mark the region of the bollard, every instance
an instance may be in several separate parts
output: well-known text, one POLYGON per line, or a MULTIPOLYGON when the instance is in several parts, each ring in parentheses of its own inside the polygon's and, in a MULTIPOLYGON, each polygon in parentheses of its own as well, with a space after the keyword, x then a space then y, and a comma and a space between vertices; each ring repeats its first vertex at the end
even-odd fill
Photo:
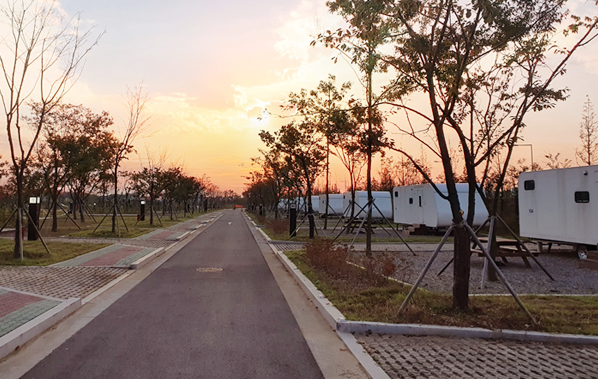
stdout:
POLYGON ((40 197, 30 197, 29 202, 29 214, 31 218, 28 220, 27 235, 27 239, 30 241, 34 241, 38 239, 38 235, 36 230, 36 226, 39 226, 39 219, 40 197))
POLYGON ((147 203, 143 200, 141 201, 140 202, 140 214, 138 220, 139 221, 144 221, 145 219, 145 203, 147 203))
POLYGON ((290 237, 295 237, 296 235, 296 218, 297 214, 296 210, 296 206, 295 204, 291 204, 290 208, 289 217, 290 218, 289 223, 290 228, 289 229, 290 237))

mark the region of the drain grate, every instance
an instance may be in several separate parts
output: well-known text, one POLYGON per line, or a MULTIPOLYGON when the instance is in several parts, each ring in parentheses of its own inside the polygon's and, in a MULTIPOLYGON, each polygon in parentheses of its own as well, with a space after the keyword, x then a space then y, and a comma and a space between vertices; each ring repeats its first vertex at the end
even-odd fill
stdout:
POLYGON ((220 272, 224 270, 221 268, 197 268, 196 271, 199 272, 220 272))

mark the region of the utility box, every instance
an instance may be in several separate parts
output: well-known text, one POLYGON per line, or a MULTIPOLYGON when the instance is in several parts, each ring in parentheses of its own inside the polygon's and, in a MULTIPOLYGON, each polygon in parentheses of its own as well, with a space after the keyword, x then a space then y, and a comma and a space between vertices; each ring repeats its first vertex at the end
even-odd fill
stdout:
MULTIPOLYGON (((444 228, 452 225, 452 213, 449 201, 441 197, 431 184, 427 183, 425 184, 396 187, 393 188, 394 218, 395 223, 410 225, 424 225, 431 228, 444 228)), ((476 190, 475 199, 475 214, 472 226, 479 226, 488 219, 488 212, 480 196, 476 190)), ((469 189, 469 185, 465 183, 457 183, 456 188, 461 208, 464 212, 464 217, 467 217, 468 209, 469 189)), ((434 184, 444 195, 448 195, 447 187, 445 183, 434 184)))
MULTIPOLYGON (((372 218, 377 219, 382 219, 384 215, 387 220, 391 220, 393 216, 393 208, 391 196, 391 193, 386 191, 372 191, 372 196, 374 200, 375 207, 372 205, 372 218)), ((354 209, 353 215, 355 216, 359 213, 361 209, 367 205, 368 201, 368 191, 355 191, 355 200, 353 205, 354 209)), ((351 206, 352 196, 351 192, 345 192, 343 195, 343 204, 345 211, 345 217, 351 217, 351 206)), ((359 214, 358 218, 367 218, 367 208, 364 208, 364 211, 359 214)))
POLYGON ((595 249, 598 242, 598 165, 580 167, 526 172, 520 173, 518 195, 520 232, 521 236, 544 241, 589 245, 595 249))

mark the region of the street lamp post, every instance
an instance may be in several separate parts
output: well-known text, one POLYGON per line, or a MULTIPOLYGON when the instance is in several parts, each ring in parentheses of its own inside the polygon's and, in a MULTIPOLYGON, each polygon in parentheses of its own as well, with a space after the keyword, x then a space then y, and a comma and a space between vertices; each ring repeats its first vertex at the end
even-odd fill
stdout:
POLYGON ((531 171, 535 170, 534 169, 534 163, 533 152, 533 148, 532 144, 516 144, 512 146, 520 146, 524 147, 528 146, 530 147, 531 155, 531 171))

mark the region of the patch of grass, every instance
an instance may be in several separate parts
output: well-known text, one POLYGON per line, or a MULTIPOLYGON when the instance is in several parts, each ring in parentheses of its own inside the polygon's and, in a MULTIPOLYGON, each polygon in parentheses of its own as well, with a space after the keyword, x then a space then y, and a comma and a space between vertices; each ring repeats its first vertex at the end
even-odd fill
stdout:
POLYGON ((94 232, 97 223, 83 230, 70 233, 68 236, 75 237, 100 238, 134 238, 150 232, 155 229, 163 228, 167 228, 177 224, 183 222, 196 218, 207 213, 196 213, 192 216, 184 217, 180 216, 171 220, 169 214, 162 217, 161 222, 156 218, 154 218, 154 225, 150 225, 149 217, 146 216, 146 220, 137 222, 136 217, 124 217, 125 222, 129 230, 128 233, 120 218, 119 217, 120 236, 117 229, 117 233, 112 233, 112 226, 110 218, 106 218, 98 230, 94 232))
POLYGON ((345 316, 349 320, 356 320, 392 323, 412 323, 467 327, 479 327, 491 329, 533 330, 545 332, 598 335, 598 296, 522 296, 521 298, 540 326, 534 327, 527 316, 510 296, 470 296, 470 309, 464 312, 452 308, 452 295, 438 294, 419 289, 411 300, 406 310, 399 315, 398 310, 411 287, 394 281, 386 281, 382 286, 374 286, 355 282, 354 278, 362 276, 364 271, 354 266, 347 267, 348 273, 343 277, 334 277, 321 270, 309 266, 304 251, 293 251, 285 253, 314 284, 345 316))
POLYGON ((48 255, 41 241, 24 241, 24 260, 17 259, 13 259, 14 243, 11 239, 0 239, 0 265, 25 266, 45 266, 71 259, 78 256, 109 246, 109 244, 95 244, 79 243, 57 242, 52 241, 46 243, 52 255, 48 255))

